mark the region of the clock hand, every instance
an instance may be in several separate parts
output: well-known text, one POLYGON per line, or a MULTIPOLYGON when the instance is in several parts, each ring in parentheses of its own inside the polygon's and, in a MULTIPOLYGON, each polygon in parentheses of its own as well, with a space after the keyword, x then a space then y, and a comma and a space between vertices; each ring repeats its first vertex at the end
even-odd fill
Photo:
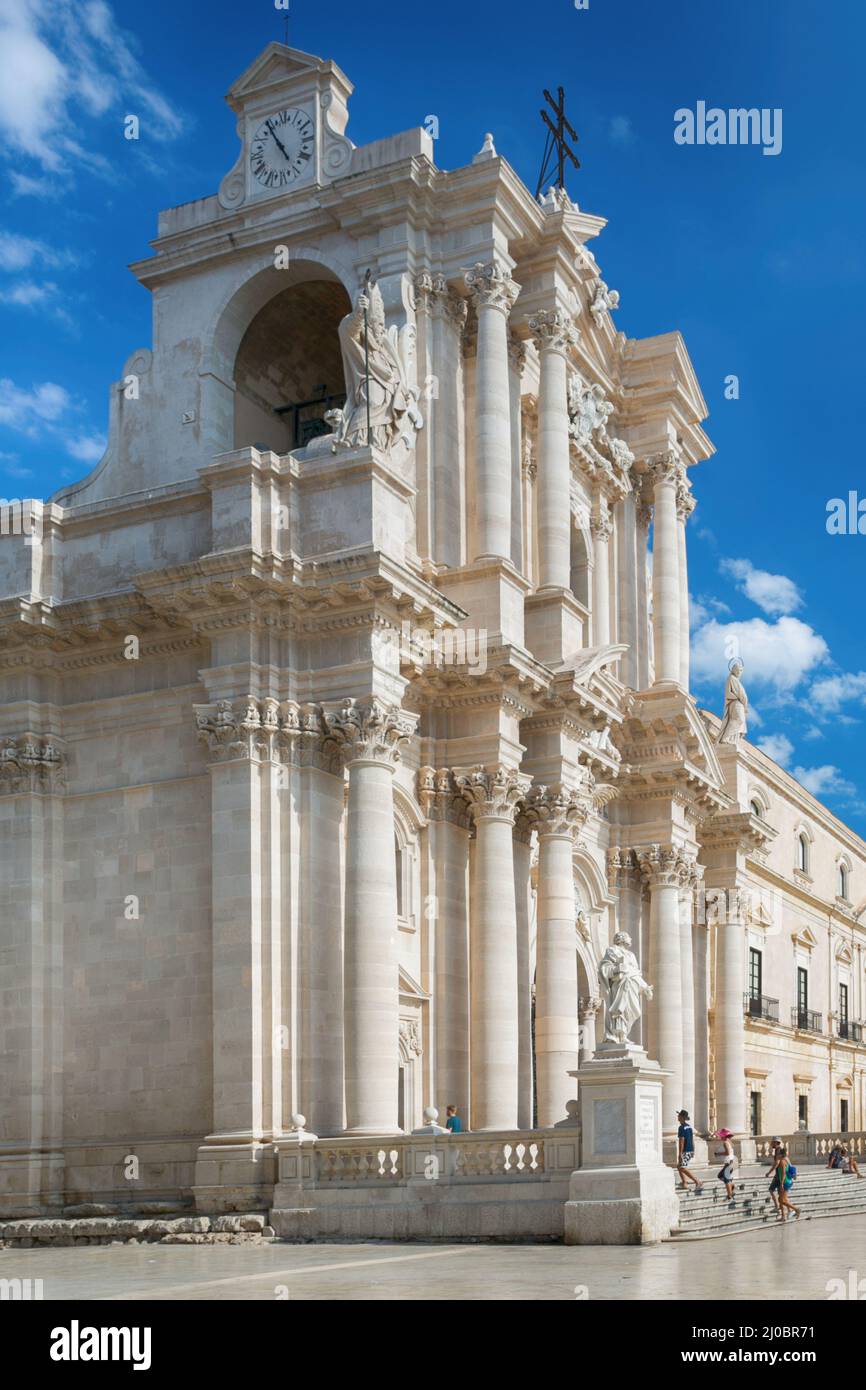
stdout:
POLYGON ((290 157, 276 133, 273 129, 269 121, 265 123, 275 142, 287 161, 291 162, 290 157))

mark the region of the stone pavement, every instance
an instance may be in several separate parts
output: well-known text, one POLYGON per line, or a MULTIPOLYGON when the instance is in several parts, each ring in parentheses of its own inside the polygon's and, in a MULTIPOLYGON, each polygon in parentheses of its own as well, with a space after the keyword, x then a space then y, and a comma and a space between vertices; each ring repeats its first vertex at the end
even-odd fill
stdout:
POLYGON ((182 1247, 112 1246, 77 1249, 0 1251, 0 1278, 42 1278, 44 1299, 121 1300, 455 1300, 670 1300, 829 1299, 828 1281, 839 1280, 848 1289, 862 1279, 866 1294, 866 1215, 843 1220, 829 1220, 774 1227, 727 1238, 721 1245, 667 1243, 653 1247, 599 1247, 387 1244, 182 1247))

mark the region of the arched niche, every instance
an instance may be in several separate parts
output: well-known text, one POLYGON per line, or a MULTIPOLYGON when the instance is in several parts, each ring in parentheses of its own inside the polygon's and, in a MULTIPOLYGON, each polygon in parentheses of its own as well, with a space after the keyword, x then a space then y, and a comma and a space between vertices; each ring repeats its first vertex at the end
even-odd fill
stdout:
POLYGON ((203 419, 211 452, 217 454, 253 445, 282 454, 302 446, 325 429, 324 410, 342 405, 346 394, 338 330, 341 319, 352 310, 347 278, 311 255, 294 257, 285 270, 270 265, 248 277, 228 295, 214 317, 209 347, 202 364, 203 419))

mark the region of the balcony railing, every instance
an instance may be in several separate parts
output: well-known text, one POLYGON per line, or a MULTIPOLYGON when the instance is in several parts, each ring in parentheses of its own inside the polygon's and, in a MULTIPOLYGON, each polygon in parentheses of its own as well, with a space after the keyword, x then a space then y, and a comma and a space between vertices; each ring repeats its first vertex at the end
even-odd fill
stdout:
POLYGON ((843 1039, 858 1043, 864 1042, 864 1024, 840 1020, 838 1023, 838 1036, 843 1039))
POLYGON ((819 1034, 823 1032, 822 1014, 795 1006, 792 1009, 792 1027, 800 1030, 819 1034))
POLYGON ((761 995, 745 994, 744 999, 744 1008, 747 1015, 754 1018, 761 1018, 773 1022, 779 1022, 779 1000, 761 995))

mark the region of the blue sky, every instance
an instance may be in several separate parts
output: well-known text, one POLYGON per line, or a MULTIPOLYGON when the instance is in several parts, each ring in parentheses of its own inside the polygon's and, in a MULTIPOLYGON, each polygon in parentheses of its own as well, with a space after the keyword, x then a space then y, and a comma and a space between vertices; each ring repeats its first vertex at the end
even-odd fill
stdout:
MULTIPOLYGON (((755 714, 751 735, 859 831, 866 834, 866 775, 862 760, 866 673, 861 621, 866 536, 829 536, 825 527, 827 501, 866 487, 855 412, 863 399, 866 217, 861 57, 866 37, 866 8, 857 0, 727 0, 593 0, 581 11, 571 0, 406 6, 391 0, 373 5, 291 2, 290 43, 338 61, 356 85, 348 132, 358 144, 438 117, 437 162, 446 169, 468 162, 491 129, 498 149, 534 189, 543 141, 538 115, 542 87, 565 86, 583 168, 569 182, 580 206, 610 220, 593 247, 607 282, 622 294, 616 324, 633 338, 680 328, 702 383, 716 455, 692 474, 699 506, 689 526, 691 588, 695 601, 694 688, 705 704, 720 708, 726 638, 738 637, 755 714), (719 107, 782 108, 782 153, 766 157, 758 146, 677 145, 673 112, 700 102, 719 107), (739 378, 739 400, 725 400, 725 378, 739 378)), ((132 350, 150 342, 150 300, 125 267, 148 252, 158 209, 213 192, 237 155, 233 117, 221 99, 231 82, 284 25, 272 1, 117 5, 98 0, 0 0, 0 496, 44 496, 87 471, 100 454, 107 420, 107 388, 132 350), (142 120, 139 142, 123 139, 123 118, 133 112, 142 120)))

